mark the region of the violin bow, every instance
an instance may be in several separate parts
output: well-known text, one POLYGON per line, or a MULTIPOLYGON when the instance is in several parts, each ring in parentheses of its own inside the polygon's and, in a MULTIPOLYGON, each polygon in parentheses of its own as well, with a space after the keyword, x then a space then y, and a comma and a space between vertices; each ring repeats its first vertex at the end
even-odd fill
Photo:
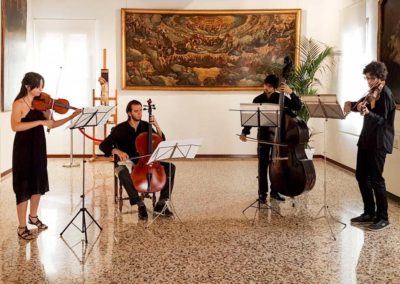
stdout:
MULTIPOLYGON (((52 104, 50 110, 50 120, 54 119, 53 118, 54 110, 54 104, 58 96, 58 92, 60 83, 62 70, 62 66, 60 66, 56 88, 55 96, 53 100, 52 99, 52 104)), ((48 127, 47 132, 50 133, 50 128, 49 129, 48 127)))
MULTIPOLYGON (((251 142, 256 142, 262 144, 274 145, 279 146, 287 147, 289 145, 285 144, 281 144, 272 142, 271 141, 259 140, 257 138, 251 137, 246 136, 246 139, 251 142)), ((240 137, 241 135, 239 134, 235 134, 240 137)))

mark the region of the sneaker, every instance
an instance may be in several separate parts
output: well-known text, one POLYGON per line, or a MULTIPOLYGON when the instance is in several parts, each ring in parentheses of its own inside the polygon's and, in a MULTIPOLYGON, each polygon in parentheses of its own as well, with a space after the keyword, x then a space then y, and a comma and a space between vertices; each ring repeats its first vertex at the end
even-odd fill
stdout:
POLYGON ((142 205, 143 206, 138 206, 138 216, 139 220, 147 220, 148 218, 147 209, 146 211, 146 206, 142 205))
POLYGON ((154 208, 154 213, 163 216, 168 217, 172 217, 173 215, 173 213, 169 210, 168 206, 166 207, 164 211, 163 211, 165 204, 159 203, 158 202, 154 208))
POLYGON ((379 220, 378 220, 368 226, 368 229, 372 231, 378 231, 383 229, 389 226, 389 222, 387 220, 381 219, 379 220))
POLYGON ((351 223, 372 223, 374 220, 374 216, 369 214, 363 213, 363 214, 357 217, 350 219, 351 223))
POLYGON ((270 197, 270 198, 280 201, 285 201, 285 198, 281 196, 278 192, 271 192, 270 197))

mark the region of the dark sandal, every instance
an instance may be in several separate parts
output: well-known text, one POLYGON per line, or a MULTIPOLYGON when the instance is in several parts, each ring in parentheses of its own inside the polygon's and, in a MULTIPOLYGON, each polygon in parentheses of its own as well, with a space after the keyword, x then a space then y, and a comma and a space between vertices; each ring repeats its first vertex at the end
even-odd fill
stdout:
POLYGON ((37 217, 39 216, 33 216, 29 215, 28 220, 28 222, 29 224, 37 226, 39 230, 44 230, 48 228, 48 226, 42 223, 42 221, 37 217), (35 223, 34 221, 33 223, 32 218, 37 220, 35 223))
POLYGON ((35 237, 36 236, 32 235, 30 230, 26 228, 28 227, 26 226, 22 227, 18 227, 17 232, 19 238, 29 241, 29 240, 33 240, 35 237), (22 231, 21 233, 21 229, 25 229, 22 231))

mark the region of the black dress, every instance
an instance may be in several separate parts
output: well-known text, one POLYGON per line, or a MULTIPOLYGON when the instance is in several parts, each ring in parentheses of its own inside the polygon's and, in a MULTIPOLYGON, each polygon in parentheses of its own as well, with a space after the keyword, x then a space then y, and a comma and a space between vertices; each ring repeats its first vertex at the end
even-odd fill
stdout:
MULTIPOLYGON (((42 125, 23 131, 16 132, 13 147, 13 188, 16 195, 16 200, 17 204, 29 200, 33 194, 45 194, 45 192, 49 191, 49 186, 47 170, 47 156, 45 135, 43 126, 42 125)), ((27 122, 39 120, 44 120, 45 118, 42 112, 37 110, 30 110, 26 116, 20 122, 27 122)))

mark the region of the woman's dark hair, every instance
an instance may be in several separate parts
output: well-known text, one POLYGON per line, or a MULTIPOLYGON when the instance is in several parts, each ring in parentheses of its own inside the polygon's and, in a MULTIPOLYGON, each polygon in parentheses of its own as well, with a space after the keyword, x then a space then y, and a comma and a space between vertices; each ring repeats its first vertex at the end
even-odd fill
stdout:
POLYGON ((276 89, 277 87, 278 89, 279 83, 279 78, 275 75, 272 74, 267 76, 266 77, 264 81, 264 84, 268 84, 272 86, 272 87, 276 89))
POLYGON ((15 101, 25 96, 27 93, 28 92, 27 88, 28 86, 31 90, 36 88, 40 87, 41 80, 42 82, 43 80, 43 88, 44 86, 45 81, 44 79, 40 74, 33 72, 27 72, 21 82, 21 87, 19 92, 14 101, 15 101))
POLYGON ((379 79, 384 80, 386 80, 388 73, 386 66, 383 62, 373 61, 372 62, 365 66, 365 67, 363 70, 363 74, 365 75, 369 74, 373 76, 375 76, 379 79))
MULTIPOLYGON (((130 111, 131 112, 132 105, 138 105, 142 106, 141 102, 140 102, 136 100, 132 100, 127 104, 126 111, 127 115, 130 111)), ((130 118, 128 114, 128 116, 128 121, 130 118)))

